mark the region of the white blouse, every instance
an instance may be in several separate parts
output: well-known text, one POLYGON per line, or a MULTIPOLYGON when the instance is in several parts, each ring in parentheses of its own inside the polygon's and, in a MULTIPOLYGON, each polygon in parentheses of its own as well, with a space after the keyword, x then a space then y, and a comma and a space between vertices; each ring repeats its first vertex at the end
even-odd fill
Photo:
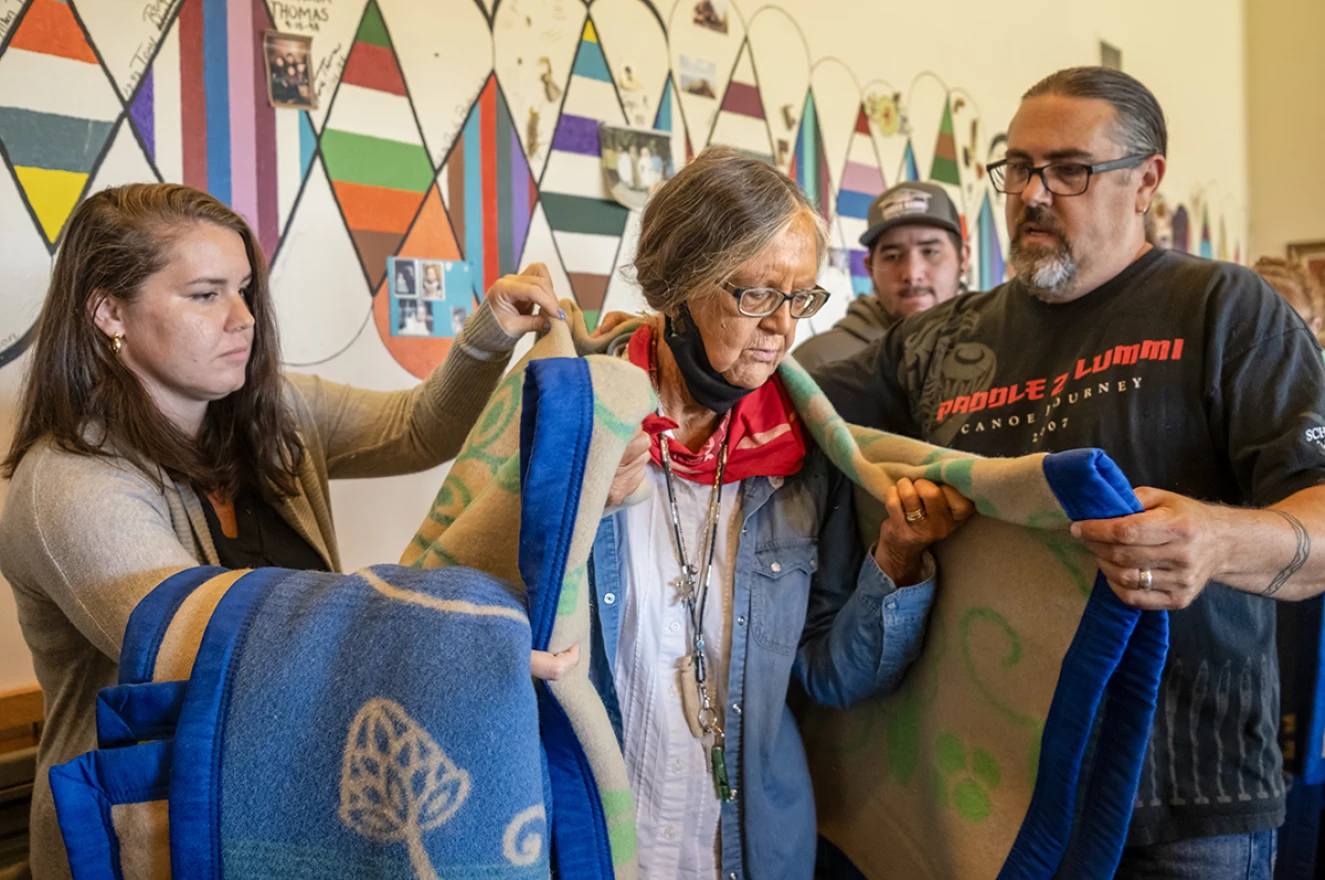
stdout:
MULTIPOLYGON (((627 579, 626 600, 614 673, 622 714, 627 772, 637 800, 638 855, 641 880, 713 880, 721 871, 719 827, 720 808, 704 743, 693 736, 682 706, 680 667, 689 652, 688 612, 680 594, 680 565, 674 543, 663 468, 649 463, 648 475, 654 490, 650 499, 626 509, 625 569, 627 579)), ((740 483, 724 485, 704 625, 709 695, 725 728, 723 708, 728 679, 731 611, 734 592, 734 570, 741 524, 739 509, 740 483)), ((682 532, 690 560, 698 566, 712 485, 675 478, 682 532)))

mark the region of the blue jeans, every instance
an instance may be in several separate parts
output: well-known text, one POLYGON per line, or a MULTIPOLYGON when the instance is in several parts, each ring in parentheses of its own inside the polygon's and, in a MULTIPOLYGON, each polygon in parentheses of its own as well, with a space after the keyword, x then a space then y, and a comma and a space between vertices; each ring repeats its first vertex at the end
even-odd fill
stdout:
POLYGON ((1126 848, 1114 880, 1273 880, 1277 833, 1274 829, 1258 832, 1191 839, 1142 847, 1126 848))

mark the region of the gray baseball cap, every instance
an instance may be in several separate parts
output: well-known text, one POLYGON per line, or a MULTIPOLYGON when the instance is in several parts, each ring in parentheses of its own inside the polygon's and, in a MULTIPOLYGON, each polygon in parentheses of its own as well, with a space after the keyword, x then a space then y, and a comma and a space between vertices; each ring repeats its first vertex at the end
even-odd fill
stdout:
POLYGON ((905 182, 891 187, 874 199, 867 212, 868 229, 858 240, 867 248, 871 248, 875 240, 884 232, 897 226, 914 224, 935 226, 949 231, 961 237, 963 232, 960 214, 943 188, 936 184, 924 182, 905 182))

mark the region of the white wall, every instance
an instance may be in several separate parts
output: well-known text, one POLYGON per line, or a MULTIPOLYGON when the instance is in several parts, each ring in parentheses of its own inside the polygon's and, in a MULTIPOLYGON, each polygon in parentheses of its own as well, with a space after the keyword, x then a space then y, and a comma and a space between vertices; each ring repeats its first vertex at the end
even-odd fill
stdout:
POLYGON ((1246 3, 1247 92, 1251 203, 1250 236, 1254 255, 1284 256, 1289 242, 1325 241, 1325 168, 1320 159, 1325 141, 1325 104, 1319 91, 1325 80, 1325 56, 1317 36, 1325 29, 1325 5, 1315 0, 1258 0, 1246 3))
MULTIPOLYGON (((1245 241, 1247 176, 1243 11, 1237 0, 1172 0, 1162 3, 1121 0, 1112 4, 1037 1, 1010 7, 974 0, 944 3, 882 3, 863 0, 782 0, 780 10, 760 12, 760 27, 781 32, 781 44, 760 46, 762 59, 785 57, 791 67, 817 61, 812 77, 826 127, 854 114, 861 86, 881 79, 902 93, 933 96, 938 79, 919 76, 928 70, 979 108, 982 141, 1005 129, 1021 93, 1043 75, 1063 66, 1096 63, 1101 37, 1123 49, 1124 68, 1149 84, 1164 105, 1170 122, 1169 175, 1163 190, 1175 204, 1204 194, 1214 215, 1224 215, 1230 240, 1245 241), (788 22, 798 24, 806 42, 801 46, 788 22)), ((289 327, 293 344, 312 346, 353 329, 368 304, 366 283, 325 255, 345 246, 345 231, 333 209, 316 223, 299 221, 304 247, 288 249, 277 262, 278 294, 314 304, 299 308, 300 327, 289 327)), ((342 483, 332 487, 343 558, 346 568, 397 558, 423 516, 443 476, 436 473, 386 480, 342 483)), ((381 389, 407 388, 415 379, 392 358, 371 322, 347 349, 315 369, 329 378, 381 389)), ((612 14, 637 0, 599 0, 590 13, 599 16, 608 57, 640 52, 640 68, 667 66, 666 49, 649 18, 617 17, 643 25, 608 27, 612 14)), ((472 29, 477 21, 474 0, 394 0, 382 3, 387 25, 410 16, 413 45, 427 45, 417 37, 417 22, 435 21, 441 47, 450 17, 472 29)), ((0 261, 0 308, 31 308, 34 299, 31 272, 16 278, 6 267, 33 262, 31 229, 3 229, 5 259, 0 261)), ((0 590, 0 690, 31 682, 32 674, 7 590, 0 590)), ((458 126, 481 79, 467 73, 463 94, 431 96, 420 115, 429 130, 458 126)), ((25 358, 0 369, 0 443, 8 443, 18 382, 25 358)), ((551 7, 532 0, 504 0, 498 11, 497 68, 515 63, 501 45, 501 27, 519 27, 512 11, 541 15, 551 7)), ((331 28, 344 53, 364 0, 326 0, 336 19, 331 28)), ((917 153, 932 154, 936 108, 916 99, 917 153)), ((143 161, 140 153, 105 182, 130 178, 143 161)), ((825 130, 826 152, 844 150, 842 133, 825 130)), ((502 81, 515 105, 526 84, 502 81)), ((6 225, 22 223, 22 216, 0 205, 6 225)), ((315 51, 327 52, 332 35, 315 35, 315 51)), ((452 78, 431 76, 428 85, 445 91, 452 78)), ((98 33, 116 29, 115 19, 101 15, 98 33)), ((688 27, 687 7, 676 14, 674 30, 688 27)), ((413 65, 431 63, 423 56, 402 61, 408 78, 413 65)), ((7 26, 4 13, 15 1, 0 2, 0 33, 7 26)), ((763 6, 738 4, 750 20, 763 6)), ((771 84, 777 76, 766 59, 764 77, 771 84)), ((582 14, 573 3, 556 15, 582 14)), ((768 97, 770 116, 777 113, 776 101, 768 97)), ((578 26, 571 24, 573 42, 578 42, 578 26)), ((118 5, 130 0, 94 0, 118 5)), ((71 0, 76 8, 94 1, 71 0)))

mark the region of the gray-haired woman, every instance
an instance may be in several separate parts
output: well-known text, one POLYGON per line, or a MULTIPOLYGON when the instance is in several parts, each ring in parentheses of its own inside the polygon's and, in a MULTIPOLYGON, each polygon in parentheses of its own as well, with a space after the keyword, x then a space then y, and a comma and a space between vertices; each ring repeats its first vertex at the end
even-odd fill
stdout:
POLYGON ((889 515, 871 554, 858 541, 849 483, 812 444, 775 372, 794 340, 797 321, 816 312, 829 295, 814 284, 826 245, 826 226, 802 192, 777 169, 728 149, 710 148, 659 190, 644 213, 634 270, 654 316, 622 343, 630 360, 650 372, 662 405, 644 426, 653 439, 644 479, 654 483, 651 499, 606 518, 595 543, 591 568, 595 616, 593 680, 618 728, 638 809, 638 860, 644 878, 810 878, 815 858, 815 818, 810 780, 799 735, 784 699, 793 671, 813 699, 839 706, 895 686, 919 648, 934 590, 934 565, 924 550, 971 514, 971 503, 946 487, 902 481, 887 500, 889 515))

